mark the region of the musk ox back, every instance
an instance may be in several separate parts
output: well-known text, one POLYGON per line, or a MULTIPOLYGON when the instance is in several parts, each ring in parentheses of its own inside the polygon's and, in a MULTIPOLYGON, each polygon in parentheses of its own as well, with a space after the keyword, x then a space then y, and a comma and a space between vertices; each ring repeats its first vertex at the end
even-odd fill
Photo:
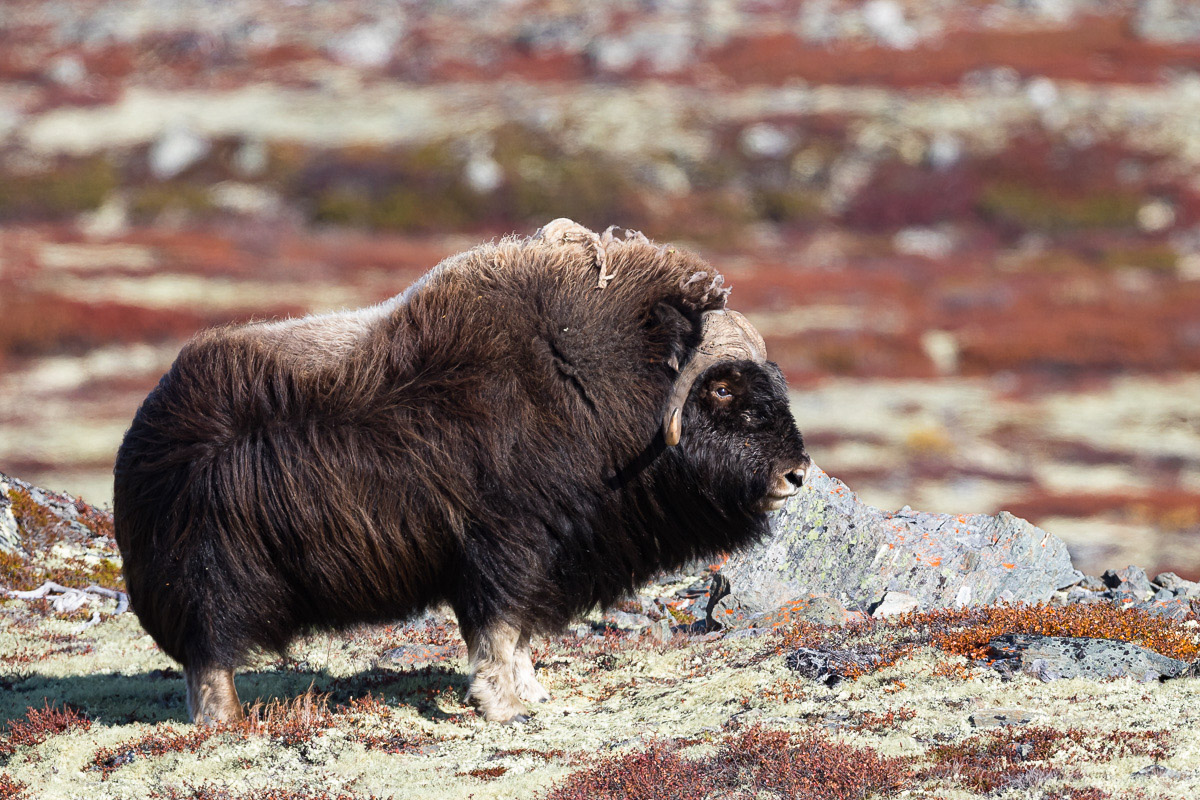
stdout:
POLYGON ((395 299, 365 310, 206 331, 190 341, 139 409, 121 447, 115 467, 115 525, 132 606, 155 641, 186 670, 189 712, 198 723, 240 718, 232 671, 252 649, 282 650, 302 631, 402 619, 442 600, 454 609, 467 643, 471 670, 469 697, 488 720, 523 720, 527 703, 549 697, 534 675, 528 647, 532 633, 561 629, 575 614, 621 597, 657 570, 753 542, 767 530, 767 513, 798 487, 809 462, 786 404, 784 380, 744 318, 723 309, 727 293, 717 272, 693 255, 643 239, 600 237, 568 221, 556 221, 533 239, 508 238, 448 259, 395 299))

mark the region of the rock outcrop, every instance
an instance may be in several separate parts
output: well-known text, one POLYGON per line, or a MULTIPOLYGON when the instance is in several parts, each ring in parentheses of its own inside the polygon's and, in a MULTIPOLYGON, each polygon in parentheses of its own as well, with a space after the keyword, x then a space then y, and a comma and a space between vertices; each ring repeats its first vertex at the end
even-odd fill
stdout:
POLYGON ((907 507, 892 513, 863 504, 846 485, 813 466, 804 487, 776 517, 772 536, 752 549, 731 556, 714 581, 707 610, 710 621, 727 624, 770 614, 798 599, 816 595, 831 597, 853 613, 882 615, 912 610, 1004 602, 1048 602, 1057 591, 1077 584, 1084 576, 1074 569, 1065 544, 1055 536, 1004 511, 994 517, 980 514, 954 516, 913 511, 907 507))

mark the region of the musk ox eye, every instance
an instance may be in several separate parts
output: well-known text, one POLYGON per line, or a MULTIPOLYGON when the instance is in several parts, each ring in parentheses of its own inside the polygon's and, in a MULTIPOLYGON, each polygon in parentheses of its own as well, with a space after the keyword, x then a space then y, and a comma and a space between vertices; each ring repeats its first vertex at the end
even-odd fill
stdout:
POLYGON ((723 383, 719 383, 712 389, 712 393, 721 403, 729 403, 733 398, 733 393, 729 387, 723 383))

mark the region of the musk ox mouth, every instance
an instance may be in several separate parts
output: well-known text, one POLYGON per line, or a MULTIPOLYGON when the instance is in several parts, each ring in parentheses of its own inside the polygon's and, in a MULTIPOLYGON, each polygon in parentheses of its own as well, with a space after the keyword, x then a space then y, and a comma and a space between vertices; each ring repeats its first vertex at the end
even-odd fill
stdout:
POLYGON ((788 499, 798 493, 806 478, 811 462, 808 462, 801 466, 784 472, 776 477, 769 491, 759 502, 759 513, 766 513, 779 510, 784 507, 788 499))

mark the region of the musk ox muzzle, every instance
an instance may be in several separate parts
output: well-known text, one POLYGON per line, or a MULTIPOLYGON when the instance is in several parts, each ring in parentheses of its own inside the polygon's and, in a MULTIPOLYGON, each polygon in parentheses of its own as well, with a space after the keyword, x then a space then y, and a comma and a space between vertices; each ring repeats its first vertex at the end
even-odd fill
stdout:
POLYGON ((610 605, 659 570, 746 546, 768 532, 768 515, 799 490, 810 462, 788 407, 786 385, 757 332, 742 315, 725 307, 728 292, 719 273, 695 255, 633 235, 596 234, 567 220, 556 220, 530 239, 509 237, 445 260, 405 292, 369 309, 209 330, 192 339, 139 409, 120 448, 115 468, 114 518, 132 606, 155 641, 184 667, 192 720, 212 723, 242 716, 232 672, 254 650, 282 651, 305 631, 402 620, 435 603, 448 603, 458 618, 470 657, 469 699, 489 721, 524 720, 530 703, 549 699, 532 668, 530 636, 562 629, 573 617, 597 605, 610 605))

